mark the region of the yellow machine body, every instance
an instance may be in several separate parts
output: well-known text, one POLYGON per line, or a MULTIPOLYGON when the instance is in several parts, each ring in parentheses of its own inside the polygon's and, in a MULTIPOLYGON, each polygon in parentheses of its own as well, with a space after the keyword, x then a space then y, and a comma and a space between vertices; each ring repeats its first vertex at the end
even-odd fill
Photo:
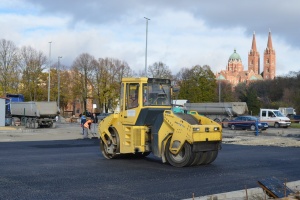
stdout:
POLYGON ((215 160, 221 147, 222 135, 222 128, 220 124, 200 115, 196 112, 184 113, 175 113, 172 111, 171 98, 171 81, 167 79, 145 78, 122 78, 120 102, 120 110, 102 120, 99 124, 100 145, 103 155, 108 159, 115 158, 124 154, 131 154, 137 156, 147 156, 151 153, 158 157, 161 157, 163 162, 166 162, 176 167, 181 167, 195 165, 209 164, 215 160))

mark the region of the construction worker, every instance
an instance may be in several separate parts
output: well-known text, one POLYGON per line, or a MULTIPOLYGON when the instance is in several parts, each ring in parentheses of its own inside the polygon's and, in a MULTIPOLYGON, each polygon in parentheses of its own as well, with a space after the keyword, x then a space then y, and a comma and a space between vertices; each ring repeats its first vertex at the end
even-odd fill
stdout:
POLYGON ((88 131, 90 128, 91 123, 93 123, 93 120, 92 119, 88 117, 86 122, 84 124, 84 133, 83 138, 86 139, 88 138, 88 131))
POLYGON ((85 114, 82 114, 81 118, 80 119, 80 124, 82 128, 82 135, 84 135, 84 125, 86 122, 87 121, 86 118, 85 114))
POLYGON ((93 113, 91 118, 93 121, 92 125, 91 123, 91 127, 90 130, 91 128, 91 133, 94 135, 96 135, 97 131, 98 119, 95 113, 93 113))

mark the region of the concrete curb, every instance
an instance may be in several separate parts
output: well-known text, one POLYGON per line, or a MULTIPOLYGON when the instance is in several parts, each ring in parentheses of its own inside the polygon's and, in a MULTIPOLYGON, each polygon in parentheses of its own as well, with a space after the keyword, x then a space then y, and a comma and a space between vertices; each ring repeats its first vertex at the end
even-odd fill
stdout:
MULTIPOLYGON (((184 200, 242 200, 246 199, 246 190, 239 190, 237 191, 228 192, 226 193, 214 194, 186 199, 184 200)), ((248 199, 265 199, 265 194, 262 189, 263 188, 258 187, 256 188, 251 188, 247 189, 248 199)), ((297 181, 289 182, 288 181, 287 185, 289 188, 296 192, 298 191, 299 193, 300 189, 300 180, 297 181)), ((266 196, 266 199, 268 199, 268 196, 266 196)))
POLYGON ((18 129, 19 128, 8 126, 1 126, 0 129, 0 131, 14 131, 18 129))
POLYGON ((28 129, 24 127, 20 127, 20 126, 18 127, 0 127, 0 133, 30 133, 37 132, 37 129, 29 129, 28 127, 28 129))

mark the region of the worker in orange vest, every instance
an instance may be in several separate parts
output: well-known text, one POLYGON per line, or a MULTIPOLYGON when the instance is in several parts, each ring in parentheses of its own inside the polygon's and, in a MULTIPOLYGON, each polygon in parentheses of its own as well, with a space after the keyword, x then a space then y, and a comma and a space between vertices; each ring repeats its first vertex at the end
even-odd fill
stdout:
POLYGON ((83 138, 86 139, 88 138, 88 130, 90 130, 90 126, 92 122, 93 124, 93 120, 89 118, 87 118, 87 120, 84 124, 84 133, 83 138))

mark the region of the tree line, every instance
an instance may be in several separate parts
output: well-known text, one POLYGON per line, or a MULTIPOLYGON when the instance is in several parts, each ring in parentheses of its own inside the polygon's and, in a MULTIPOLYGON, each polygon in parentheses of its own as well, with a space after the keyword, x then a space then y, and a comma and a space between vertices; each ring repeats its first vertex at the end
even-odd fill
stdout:
MULTIPOLYGON (((160 61, 154 63, 148 67, 147 74, 143 71, 136 72, 129 66, 127 62, 114 58, 96 58, 88 53, 82 53, 75 58, 71 66, 62 65, 58 67, 57 63, 53 64, 50 71, 50 101, 57 101, 58 97, 58 89, 60 90, 60 104, 62 111, 69 104, 73 105, 78 98, 83 104, 83 109, 86 110, 86 104, 88 99, 93 99, 105 112, 116 107, 120 91, 120 85, 123 77, 131 77, 146 76, 156 78, 167 78, 172 80, 173 88, 173 99, 187 99, 191 102, 223 102, 242 101, 247 103, 250 114, 257 115, 261 107, 268 108, 289 107, 293 107, 300 112, 300 105, 298 105, 300 98, 300 72, 290 72, 287 76, 277 77, 273 80, 264 80, 246 83, 240 83, 234 89, 230 83, 224 81, 218 82, 209 65, 186 67, 182 67, 180 71, 176 74, 172 74, 169 66, 160 61), (58 88, 58 72, 60 76, 60 84, 58 88)), ((0 39, 0 96, 4 97, 6 93, 19 94, 23 94, 26 101, 47 101, 48 95, 49 58, 41 51, 39 51, 30 46, 25 46, 18 48, 11 40, 0 39)))

